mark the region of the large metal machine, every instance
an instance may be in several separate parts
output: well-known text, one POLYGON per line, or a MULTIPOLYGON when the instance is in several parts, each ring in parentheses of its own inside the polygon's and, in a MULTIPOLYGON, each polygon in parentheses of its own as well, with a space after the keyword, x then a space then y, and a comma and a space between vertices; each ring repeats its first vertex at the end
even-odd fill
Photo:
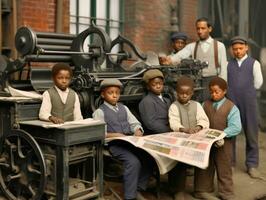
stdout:
POLYGON ((136 108, 138 103, 145 94, 145 88, 141 80, 144 72, 151 68, 159 68, 165 74, 165 94, 173 100, 175 99, 175 86, 177 77, 183 74, 190 76, 195 80, 197 91, 201 92, 201 70, 207 65, 196 60, 185 60, 178 66, 163 66, 147 64, 148 56, 140 52, 133 43, 121 36, 112 41, 105 31, 93 25, 78 35, 36 32, 27 27, 18 28, 15 39, 16 48, 22 57, 13 60, 0 55, 0 134, 1 138, 0 151, 0 186, 8 199, 81 199, 98 198, 102 196, 102 156, 101 149, 104 138, 104 124, 95 124, 86 126, 46 129, 36 122, 41 101, 33 98, 29 99, 13 98, 6 88, 13 88, 26 91, 32 90, 41 93, 52 86, 51 73, 51 66, 56 62, 65 62, 71 66, 74 74, 71 86, 78 94, 81 104, 82 113, 85 118, 90 117, 92 113, 101 103, 99 87, 101 80, 108 78, 117 78, 122 82, 123 86, 121 101, 128 105, 137 116, 138 111, 136 108), (78 177, 70 177, 70 165, 80 170, 78 177))

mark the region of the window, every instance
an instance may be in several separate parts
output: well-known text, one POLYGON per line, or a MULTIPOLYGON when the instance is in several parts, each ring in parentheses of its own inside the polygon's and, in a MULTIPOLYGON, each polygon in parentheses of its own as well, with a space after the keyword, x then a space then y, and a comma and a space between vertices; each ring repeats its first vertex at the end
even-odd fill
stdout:
POLYGON ((92 21, 96 22, 96 25, 102 27, 108 34, 112 40, 116 38, 118 34, 122 32, 123 28, 123 0, 70 0, 70 33, 74 34, 78 34, 89 27, 92 21))

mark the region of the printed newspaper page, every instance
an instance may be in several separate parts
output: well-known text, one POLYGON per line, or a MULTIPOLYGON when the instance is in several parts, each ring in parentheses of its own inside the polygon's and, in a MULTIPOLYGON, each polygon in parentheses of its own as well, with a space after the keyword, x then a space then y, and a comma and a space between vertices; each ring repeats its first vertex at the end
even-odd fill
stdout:
POLYGON ((214 142, 221 139, 225 137, 225 133, 221 131, 213 129, 204 129, 199 132, 195 134, 189 134, 178 132, 173 132, 158 134, 151 135, 140 137, 130 136, 115 138, 108 138, 108 141, 112 140, 117 139, 123 140, 129 142, 137 147, 141 148, 145 150, 153 156, 156 161, 162 175, 163 174, 169 171, 176 164, 175 161, 179 161, 204 169, 208 167, 209 161, 209 156, 211 147, 214 142))

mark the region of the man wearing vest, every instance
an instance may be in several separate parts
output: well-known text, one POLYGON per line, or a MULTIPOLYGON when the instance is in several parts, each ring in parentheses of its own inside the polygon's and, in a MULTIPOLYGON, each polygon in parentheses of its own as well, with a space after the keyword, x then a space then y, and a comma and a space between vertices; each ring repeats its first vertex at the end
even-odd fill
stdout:
POLYGON ((218 41, 213 39, 210 35, 212 28, 211 24, 207 18, 199 18, 196 22, 196 28, 199 39, 198 41, 188 44, 184 48, 174 55, 159 58, 160 64, 167 65, 178 64, 182 61, 180 60, 191 57, 194 59, 197 59, 201 61, 208 61, 208 67, 203 69, 202 74, 203 78, 202 82, 202 86, 205 88, 203 96, 203 100, 208 99, 209 95, 208 86, 209 82, 214 76, 218 76, 226 80, 227 76, 227 68, 226 70, 227 63, 226 50, 224 44, 218 41))
POLYGON ((258 135, 258 123, 256 109, 257 104, 256 89, 260 88, 263 82, 263 80, 260 63, 256 60, 247 55, 248 48, 247 41, 244 37, 237 36, 233 38, 232 37, 231 42, 232 52, 235 58, 229 61, 227 69, 228 71, 228 84, 229 88, 228 93, 228 98, 239 108, 241 116, 241 120, 246 138, 246 165, 248 174, 253 178, 263 178, 260 174, 257 169, 259 162, 258 135))

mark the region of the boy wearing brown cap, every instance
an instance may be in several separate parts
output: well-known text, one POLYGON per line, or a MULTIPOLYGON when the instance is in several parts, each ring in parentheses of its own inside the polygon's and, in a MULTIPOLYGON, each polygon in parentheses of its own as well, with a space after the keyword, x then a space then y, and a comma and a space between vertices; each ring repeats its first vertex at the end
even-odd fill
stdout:
POLYGON ((146 71, 143 76, 143 81, 145 82, 148 93, 141 101, 139 104, 139 111, 141 118, 143 124, 145 128, 145 133, 150 134, 162 133, 171 131, 170 126, 169 128, 168 111, 171 103, 169 99, 162 96, 162 94, 164 87, 164 78, 163 74, 160 70, 156 69, 151 69, 147 71, 146 71))
MULTIPOLYGON (((122 137, 128 135, 143 136, 143 130, 140 123, 125 105, 118 103, 120 96, 120 92, 122 84, 119 80, 115 79, 105 79, 100 83, 101 96, 105 102, 93 113, 93 118, 103 121, 107 124, 107 133, 106 137, 122 137)), ((124 169, 123 173, 124 195, 124 199, 130 200, 128 199, 146 200, 139 191, 145 190, 148 180, 150 176, 150 172, 148 164, 146 164, 148 160, 142 159, 141 156, 138 156, 136 148, 135 148, 122 141, 115 140, 108 143, 109 150, 114 157, 123 162, 124 169)))
POLYGON ((257 104, 256 95, 256 91, 262 86, 263 80, 260 63, 253 58, 247 55, 248 50, 248 46, 247 41, 244 37, 238 36, 232 38, 231 43, 232 52, 235 57, 230 60, 227 67, 228 71, 228 98, 239 108, 241 116, 241 120, 243 127, 244 133, 246 137, 246 165, 248 174, 253 178, 262 178, 260 174, 257 169, 259 162, 258 135, 258 123, 256 109, 257 104))
POLYGON ((210 159, 208 168, 205 170, 196 168, 195 179, 195 196, 202 199, 218 199, 211 195, 214 190, 214 176, 216 170, 217 177, 218 193, 219 197, 223 200, 235 199, 234 194, 231 163, 232 151, 232 138, 239 134, 241 130, 241 126, 240 113, 237 107, 229 100, 225 96, 227 92, 227 84, 225 80, 219 77, 216 77, 211 80, 209 84, 209 88, 211 99, 205 101, 203 107, 210 121, 210 128, 217 129, 225 132, 226 136, 223 141, 223 143, 216 142, 210 153, 210 159))

